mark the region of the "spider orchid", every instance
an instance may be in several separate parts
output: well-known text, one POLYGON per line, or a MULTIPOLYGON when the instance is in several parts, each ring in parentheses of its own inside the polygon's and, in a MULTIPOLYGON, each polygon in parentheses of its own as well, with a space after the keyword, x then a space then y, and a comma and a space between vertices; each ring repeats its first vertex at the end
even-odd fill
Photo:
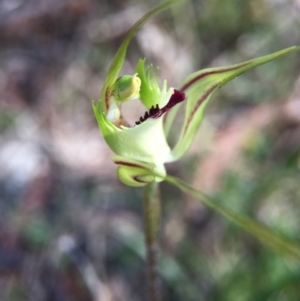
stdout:
POLYGON ((107 74, 101 93, 100 100, 92 105, 101 132, 108 145, 116 155, 112 159, 118 166, 118 178, 125 184, 138 187, 154 181, 162 181, 166 173, 164 164, 178 160, 189 148, 201 124, 205 109, 213 93, 221 87, 241 74, 258 66, 296 51, 300 50, 300 47, 292 47, 261 57, 238 64, 226 67, 205 69, 194 73, 189 76, 176 88, 167 88, 166 80, 160 88, 158 81, 158 72, 154 71, 152 66, 145 66, 145 59, 138 61, 135 74, 118 77, 123 64, 129 42, 140 28, 155 14, 175 3, 181 2, 172 0, 164 3, 151 11, 143 17, 132 27, 118 51, 107 74), (145 114, 131 126, 126 123, 122 115, 121 107, 123 103, 135 99, 139 99, 145 107, 145 114), (167 142, 167 137, 180 105, 185 105, 185 113, 183 125, 177 142, 174 148, 170 148, 167 142))

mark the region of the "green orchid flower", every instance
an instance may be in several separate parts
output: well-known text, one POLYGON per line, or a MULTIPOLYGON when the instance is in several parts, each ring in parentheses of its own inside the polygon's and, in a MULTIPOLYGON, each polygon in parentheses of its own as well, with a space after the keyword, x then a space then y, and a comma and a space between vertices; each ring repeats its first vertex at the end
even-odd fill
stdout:
POLYGON ((158 72, 151 66, 145 66, 145 59, 138 61, 135 75, 118 76, 123 64, 129 42, 140 28, 155 14, 172 5, 183 0, 174 0, 166 2, 155 8, 143 17, 132 27, 118 51, 107 74, 101 93, 100 100, 92 105, 101 132, 108 145, 116 155, 112 159, 118 166, 118 178, 126 185, 139 187, 154 181, 162 181, 166 175, 164 164, 176 161, 183 156, 190 146, 201 124, 206 107, 213 93, 227 83, 243 73, 268 62, 296 51, 300 50, 300 47, 292 47, 261 57, 238 64, 226 67, 205 69, 194 73, 189 76, 176 88, 168 88, 165 80, 160 88, 158 81, 158 72), (132 125, 128 125, 122 115, 122 104, 134 99, 139 99, 145 107, 145 114, 132 125), (185 115, 182 129, 175 147, 171 148, 166 140, 180 105, 185 105, 185 115))

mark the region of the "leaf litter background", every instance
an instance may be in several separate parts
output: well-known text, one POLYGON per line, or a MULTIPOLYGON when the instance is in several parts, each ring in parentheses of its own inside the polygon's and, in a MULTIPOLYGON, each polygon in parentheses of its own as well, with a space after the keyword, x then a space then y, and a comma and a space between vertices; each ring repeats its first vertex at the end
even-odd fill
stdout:
MULTIPOLYGON (((106 70, 127 29, 158 1, 52 0, 1 0, 0 5, 0 279, 0 300, 18 301, 145 300, 146 294, 141 190, 125 187, 117 181, 114 164, 108 159, 112 154, 102 140, 92 113, 90 100, 98 98, 106 70)), ((221 203, 264 223, 280 235, 299 243, 300 214, 300 55, 295 54, 259 68, 223 87, 213 98, 198 136, 188 154, 180 161, 167 167, 169 172, 205 191, 221 203)), ((299 301, 300 271, 299 264, 263 246, 238 227, 166 184, 161 187, 163 198, 163 219, 161 233, 161 266, 164 300, 265 301, 299 301)), ((191 1, 161 14, 144 27, 130 46, 123 73, 133 73, 138 58, 146 56, 148 62, 160 66, 161 76, 174 86, 191 72, 205 67, 233 64, 300 43, 300 0, 246 0, 191 1)), ((144 110, 135 104, 125 105, 127 119, 133 122, 144 110)), ((178 117, 172 140, 176 140, 181 121, 178 117)))

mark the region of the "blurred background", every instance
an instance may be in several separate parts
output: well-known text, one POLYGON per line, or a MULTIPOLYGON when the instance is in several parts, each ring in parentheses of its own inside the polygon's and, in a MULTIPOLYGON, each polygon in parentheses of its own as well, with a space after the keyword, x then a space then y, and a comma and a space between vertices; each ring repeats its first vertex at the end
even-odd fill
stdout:
MULTIPOLYGON (((145 266, 143 241, 142 190, 125 187, 116 178, 116 167, 109 159, 112 154, 102 139, 91 109, 91 99, 98 99, 107 68, 129 27, 159 1, 111 0, 0 0, 0 301, 99 301, 146 300, 145 266)), ((238 78, 215 94, 195 142, 183 159, 167 167, 169 172, 205 191, 222 204, 262 222, 284 237, 300 242, 300 52, 260 67, 238 78)), ((163 216, 161 231, 161 266, 164 300, 215 301, 300 301, 300 265, 265 247, 228 221, 166 184, 162 184, 163 216)), ((130 45, 123 72, 133 74, 137 59, 147 57, 147 62, 160 66, 161 78, 166 78, 174 88, 190 73, 204 67, 234 64, 294 45, 300 45, 300 0, 195 0, 171 8, 155 18, 144 27, 130 45)), ((125 107, 128 120, 135 120, 143 110, 133 103, 125 107)), ((182 121, 179 117, 174 127, 174 142, 182 121)))

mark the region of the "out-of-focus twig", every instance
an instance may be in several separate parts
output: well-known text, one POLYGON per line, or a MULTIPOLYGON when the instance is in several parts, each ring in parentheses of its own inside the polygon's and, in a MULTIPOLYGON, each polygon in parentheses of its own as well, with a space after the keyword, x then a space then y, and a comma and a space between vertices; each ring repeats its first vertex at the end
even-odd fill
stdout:
POLYGON ((100 280, 94 267, 89 259, 78 247, 75 240, 72 236, 68 235, 64 235, 59 238, 58 243, 58 250, 63 254, 67 255, 73 262, 77 267, 80 272, 85 283, 92 295, 94 301, 113 301, 114 299, 109 288, 107 284, 100 280))

